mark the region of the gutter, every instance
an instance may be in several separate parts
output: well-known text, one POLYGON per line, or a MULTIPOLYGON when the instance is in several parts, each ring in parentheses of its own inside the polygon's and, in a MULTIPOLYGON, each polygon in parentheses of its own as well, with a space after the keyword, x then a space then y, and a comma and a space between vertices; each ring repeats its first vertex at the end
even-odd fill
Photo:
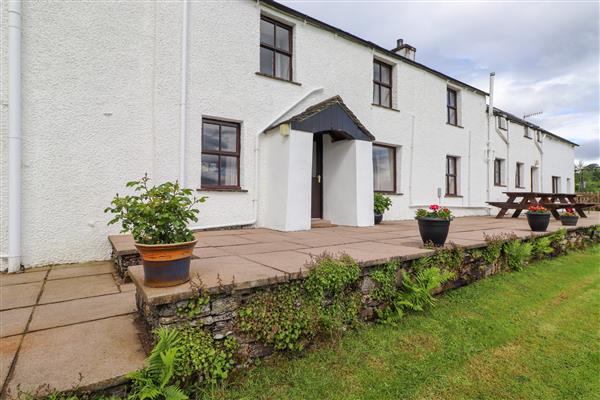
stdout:
POLYGON ((22 116, 21 93, 21 43, 22 21, 22 4, 20 0, 10 0, 8 4, 8 34, 9 38, 8 47, 8 254, 1 256, 8 260, 8 272, 17 272, 21 267, 21 193, 22 189, 21 178, 22 137, 21 120, 22 116))
POLYGON ((494 82, 495 76, 495 72, 491 72, 489 79, 489 94, 488 117, 487 135, 486 148, 486 172, 487 170, 486 179, 486 201, 490 201, 491 197, 490 193, 491 189, 491 183, 490 176, 491 168, 490 170, 491 154, 491 134, 493 119, 494 82))

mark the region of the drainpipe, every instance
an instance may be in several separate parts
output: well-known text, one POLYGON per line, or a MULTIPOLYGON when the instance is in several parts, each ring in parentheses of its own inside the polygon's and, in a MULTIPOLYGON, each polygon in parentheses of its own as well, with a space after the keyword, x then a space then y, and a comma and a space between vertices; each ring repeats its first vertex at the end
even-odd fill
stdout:
POLYGON ((410 151, 410 155, 409 178, 409 194, 408 192, 409 205, 412 205, 413 201, 412 192, 413 192, 412 181, 413 183, 414 155, 414 147, 415 125, 415 116, 411 112, 411 134, 410 151))
POLYGON ((8 4, 8 34, 9 38, 8 51, 8 161, 8 254, 3 257, 8 259, 8 272, 17 272, 21 267, 21 154, 22 150, 21 111, 21 17, 22 5, 20 0, 10 0, 8 4))
POLYGON ((489 97, 488 116, 488 120, 486 148, 486 201, 490 201, 491 197, 490 193, 491 189, 490 172, 491 150, 491 135, 493 119, 494 101, 493 103, 494 89, 494 84, 495 72, 491 72, 489 80, 489 97))
POLYGON ((181 50, 181 54, 180 99, 180 127, 179 148, 180 152, 179 157, 179 181, 181 185, 185 187, 186 177, 185 165, 186 147, 187 112, 187 73, 188 39, 188 13, 189 5, 188 0, 184 0, 182 4, 183 5, 182 12, 181 50))

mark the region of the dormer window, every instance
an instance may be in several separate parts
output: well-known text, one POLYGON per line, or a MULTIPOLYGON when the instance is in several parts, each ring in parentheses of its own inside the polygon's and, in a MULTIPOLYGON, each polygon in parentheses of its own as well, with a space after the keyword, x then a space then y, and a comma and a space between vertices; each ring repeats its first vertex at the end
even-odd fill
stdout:
POLYGON ((457 90, 451 88, 447 88, 447 124, 458 126, 458 94, 457 90))
POLYGON ((505 117, 501 116, 497 116, 498 125, 499 129, 506 130, 508 129, 507 124, 507 120, 505 117))
POLYGON ((260 73, 282 79, 292 81, 292 28, 279 22, 263 16, 260 23, 260 73))
POLYGON ((374 60, 373 65, 373 104, 389 108, 392 108, 392 66, 389 65, 376 60, 374 60))
POLYGON ((537 141, 541 143, 542 141, 542 132, 538 130, 536 133, 537 141))
POLYGON ((532 138, 531 133, 531 129, 529 127, 525 126, 524 129, 524 137, 531 139, 532 138))

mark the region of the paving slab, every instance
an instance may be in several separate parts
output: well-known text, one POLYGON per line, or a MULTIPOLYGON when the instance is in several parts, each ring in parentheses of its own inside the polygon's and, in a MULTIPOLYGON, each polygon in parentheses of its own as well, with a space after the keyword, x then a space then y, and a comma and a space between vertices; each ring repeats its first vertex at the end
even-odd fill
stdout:
POLYGON ((0 389, 3 389, 12 364, 15 356, 17 352, 22 339, 21 335, 15 336, 4 338, 0 341, 0 389))
POLYGON ((83 276, 95 275, 115 272, 114 271, 114 265, 110 260, 105 262, 93 262, 80 264, 70 265, 54 266, 49 273, 47 279, 50 280, 83 276))
MULTIPOLYGON (((233 289, 245 289, 267 285, 277 282, 284 282, 288 280, 288 274, 238 256, 227 256, 203 259, 196 259, 191 261, 190 272, 191 277, 196 281, 200 280, 206 289, 216 291, 221 285, 226 286, 233 285, 233 289)), ((189 282, 181 285, 163 288, 151 288, 143 285, 144 274, 141 264, 129 268, 131 278, 149 304, 162 304, 188 298, 192 291, 189 282)))
POLYGON ((361 241, 361 239, 351 235, 346 235, 330 234, 328 235, 320 235, 322 236, 317 238, 295 239, 291 239, 292 242, 300 245, 304 247, 317 247, 338 245, 343 244, 355 243, 361 241))
POLYGON ((137 253, 137 249, 135 248, 133 236, 129 235, 110 235, 108 238, 112 245, 115 252, 120 255, 124 255, 133 254, 137 253))
POLYGON ((15 273, 11 274, 5 273, 0 274, 0 287, 6 286, 27 283, 38 282, 43 281, 48 273, 48 270, 43 270, 41 271, 30 271, 22 273, 15 273))
POLYGON ((294 250, 302 248, 306 248, 307 246, 295 243, 289 242, 272 242, 268 243, 260 243, 243 245, 231 246, 222 247, 223 250, 230 254, 237 255, 245 255, 290 250, 294 250))
POLYGON ((120 316, 100 320, 30 333, 24 336, 15 367, 8 383, 9 390, 15 392, 19 384, 22 391, 36 391, 41 383, 48 383, 53 390, 65 390, 77 386, 86 389, 105 385, 109 382, 116 384, 123 381, 123 376, 143 366, 145 355, 139 339, 133 316, 120 316))
POLYGON ((35 308, 28 332, 95 320, 120 315, 136 313, 135 292, 126 292, 109 295, 93 297, 48 304, 39 305, 35 308))
POLYGON ((266 233, 244 234, 238 235, 239 238, 243 238, 253 241, 251 242, 259 243, 276 242, 288 240, 287 233, 271 232, 266 233))
POLYGON ((290 277, 295 279, 306 275, 309 270, 309 264, 313 258, 310 255, 295 251, 282 251, 278 252, 255 254, 243 256, 245 258, 253 261, 284 272, 290 275, 290 277))
POLYGON ((23 308, 20 308, 3 311, 0 312, 0 337, 10 336, 24 333, 28 322, 32 312, 33 307, 27 307, 23 308))
POLYGON ((217 247, 196 247, 193 251, 193 256, 197 258, 209 258, 229 255, 223 248, 217 247))
POLYGON ((111 273, 102 275, 96 275, 62 279, 47 281, 44 287, 42 295, 39 302, 40 304, 84 298, 120 292, 111 273))
POLYGON ((135 284, 130 282, 126 283, 123 283, 118 285, 121 292, 135 292, 136 288, 135 284))
MULTIPOLYGON (((214 236, 200 237, 195 247, 214 247, 231 246, 249 244, 253 244, 257 242, 248 238, 243 235, 222 235, 220 236, 214 236)), ((249 237, 251 235, 244 235, 249 237)))
POLYGON ((26 283, 17 285, 5 286, 0 290, 0 310, 12 309, 13 308, 30 306, 35 304, 44 282, 34 282, 32 283, 26 283))

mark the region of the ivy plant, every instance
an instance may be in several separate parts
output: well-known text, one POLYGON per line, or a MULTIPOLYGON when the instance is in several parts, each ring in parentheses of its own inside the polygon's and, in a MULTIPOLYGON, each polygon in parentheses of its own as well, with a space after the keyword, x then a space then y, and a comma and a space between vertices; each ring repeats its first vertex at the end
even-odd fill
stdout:
POLYGON ((178 182, 166 182, 156 186, 149 186, 149 178, 146 173, 140 180, 127 182, 126 187, 133 189, 136 194, 121 196, 117 194, 113 199, 110 207, 105 208, 104 213, 111 213, 115 216, 108 223, 109 225, 121 222, 122 228, 121 233, 131 233, 136 242, 143 244, 168 244, 186 242, 194 240, 192 232, 188 227, 189 222, 198 220, 197 215, 199 210, 194 207, 199 203, 205 202, 206 196, 197 198, 192 194, 192 190, 181 187, 178 182))

